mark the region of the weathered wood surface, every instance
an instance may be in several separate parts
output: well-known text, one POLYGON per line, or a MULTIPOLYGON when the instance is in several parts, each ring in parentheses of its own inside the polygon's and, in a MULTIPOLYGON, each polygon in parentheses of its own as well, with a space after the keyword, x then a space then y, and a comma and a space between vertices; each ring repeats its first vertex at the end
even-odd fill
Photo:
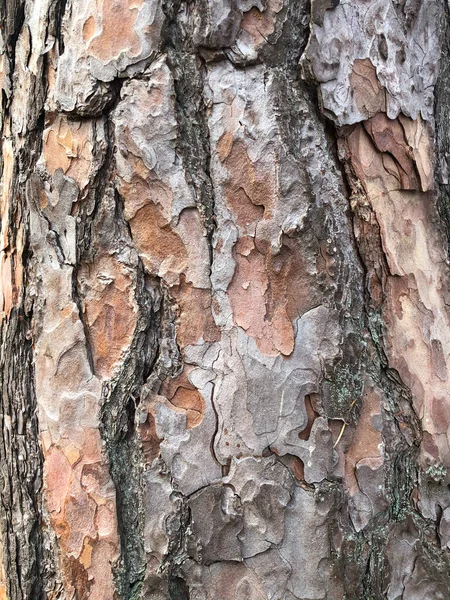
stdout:
POLYGON ((0 6, 1 169, 0 328, 0 518, 0 599, 17 600, 338 600, 345 599, 434 600, 450 598, 450 370, 449 203, 450 110, 449 7, 441 0, 232 0, 5 0, 0 6))

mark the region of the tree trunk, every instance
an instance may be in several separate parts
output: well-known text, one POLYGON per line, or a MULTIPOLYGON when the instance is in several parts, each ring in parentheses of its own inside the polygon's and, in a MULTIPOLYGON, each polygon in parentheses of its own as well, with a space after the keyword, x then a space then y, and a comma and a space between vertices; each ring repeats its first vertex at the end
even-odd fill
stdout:
POLYGON ((439 0, 243 0, 4 0, 0 7, 1 166, 0 427, 1 539, 0 600, 339 600, 344 599, 445 600, 450 597, 450 308, 449 263, 450 52, 449 5, 439 0))

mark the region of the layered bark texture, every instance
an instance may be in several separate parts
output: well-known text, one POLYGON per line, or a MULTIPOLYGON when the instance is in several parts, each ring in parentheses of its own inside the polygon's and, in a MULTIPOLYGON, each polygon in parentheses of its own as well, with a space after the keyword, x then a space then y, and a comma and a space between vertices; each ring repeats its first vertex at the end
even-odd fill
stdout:
POLYGON ((119 0, 7 0, 0 5, 1 169, 0 204, 0 485, 0 600, 447 600, 450 596, 450 375, 449 199, 450 113, 449 7, 441 0, 119 0))

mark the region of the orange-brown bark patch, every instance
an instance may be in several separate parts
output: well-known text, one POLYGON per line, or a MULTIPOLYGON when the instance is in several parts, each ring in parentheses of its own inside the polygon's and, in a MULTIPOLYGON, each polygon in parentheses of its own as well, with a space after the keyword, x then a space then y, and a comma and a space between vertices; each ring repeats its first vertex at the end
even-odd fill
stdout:
POLYGON ((91 597, 90 592, 93 582, 89 580, 88 572, 81 561, 71 556, 64 556, 62 562, 63 570, 67 575, 68 580, 70 583, 68 587, 72 592, 72 590, 76 592, 76 597, 80 600, 90 600, 91 597))
POLYGON ((63 115, 51 116, 44 133, 43 155, 48 173, 53 176, 57 169, 61 169, 68 176, 72 177, 81 189, 87 184, 92 161, 93 135, 92 121, 70 121, 63 115))
POLYGON ((146 464, 151 465, 154 459, 158 457, 160 453, 160 446, 161 440, 158 436, 156 430, 156 424, 154 416, 150 410, 149 410, 146 421, 139 426, 139 432, 146 464))
POLYGON ((370 59, 356 59, 353 64, 352 71, 350 75, 350 82, 356 107, 363 114, 370 117, 377 113, 386 111, 386 91, 383 86, 379 83, 376 72, 376 69, 370 59))
POLYGON ((301 440, 308 440, 313 424, 315 420, 319 415, 314 409, 310 396, 305 396, 305 407, 308 419, 307 425, 306 425, 305 429, 298 434, 301 440))
POLYGON ((187 267, 187 251, 181 239, 163 217, 160 211, 152 202, 138 210, 133 218, 129 221, 133 238, 146 267, 150 273, 177 278, 179 274, 185 271, 187 267))
POLYGON ((11 257, 4 252, 2 252, 0 258, 0 274, 2 298, 2 303, 1 310, 5 315, 9 315, 13 304, 12 270, 11 267, 11 257))
POLYGON ((0 319, 8 316, 13 306, 17 305, 21 296, 23 273, 22 259, 23 243, 22 221, 20 208, 12 218, 10 214, 10 196, 12 192, 14 157, 11 141, 5 137, 3 141, 2 157, 3 161, 3 169, 1 181, 2 193, 0 199, 0 297, 0 319))
POLYGON ((85 300, 84 307, 88 327, 94 362, 95 374, 105 378, 111 376, 111 370, 120 360, 123 354, 129 346, 133 336, 136 323, 136 314, 134 304, 134 283, 130 274, 115 256, 104 254, 96 257, 93 264, 82 265, 79 271, 79 278, 83 284, 85 300))
POLYGON ((385 113, 379 113, 363 123, 366 130, 369 134, 378 150, 388 155, 383 157, 385 169, 393 175, 399 180, 401 189, 411 190, 420 189, 418 174, 411 148, 406 139, 404 131, 400 123, 397 119, 392 120, 387 117, 385 113))
POLYGON ((169 185, 160 180, 154 172, 148 170, 143 161, 129 154, 127 160, 133 172, 133 176, 130 183, 124 180, 119 181, 119 190, 124 199, 124 218, 129 221, 136 215, 137 211, 150 202, 154 204, 160 212, 162 218, 167 222, 170 220, 173 198, 173 192, 169 185))
POLYGON ((9 226, 9 212, 11 188, 13 179, 14 155, 11 139, 7 138, 5 131, 2 143, 2 177, 1 181, 2 185, 2 191, 0 212, 1 216, 1 226, 0 251, 5 250, 9 244, 9 235, 10 231, 9 226))
POLYGON ((178 303, 179 307, 179 312, 177 330, 177 340, 181 348, 197 343, 202 339, 208 342, 213 342, 220 339, 220 331, 215 322, 212 315, 212 306, 211 291, 208 289, 195 288, 192 284, 185 282, 183 275, 181 284, 172 288, 172 292, 178 303))
POLYGON ((228 289, 229 298, 232 306, 235 323, 243 328, 248 334, 254 338, 260 350, 267 355, 290 355, 294 346, 294 335, 293 320, 314 306, 317 302, 316 294, 312 292, 313 288, 312 275, 308 273, 307 266, 304 262, 300 245, 296 240, 284 237, 282 247, 278 253, 273 254, 267 244, 258 244, 261 249, 266 251, 265 255, 254 248, 249 251, 253 242, 242 236, 236 246, 236 266, 233 279, 228 289), (239 250, 245 252, 240 255, 239 250))
POLYGON ((355 469, 358 462, 364 459, 380 458, 381 454, 380 445, 382 442, 381 432, 379 430, 380 423, 375 420, 379 419, 381 410, 380 405, 381 399, 379 390, 372 384, 366 381, 362 402, 362 409, 358 421, 351 445, 345 455, 345 481, 351 495, 354 495, 359 489, 355 473, 355 469))
POLYGON ((248 12, 244 13, 241 23, 241 30, 249 36, 255 48, 257 49, 266 43, 269 36, 274 33, 276 24, 277 15, 282 9, 284 4, 283 0, 268 0, 266 9, 262 12, 253 6, 248 12))
POLYGON ((72 476, 72 466, 62 451, 58 447, 54 446, 50 450, 46 456, 45 463, 47 502, 48 509, 55 523, 58 523, 63 520, 63 513, 68 492, 72 476))
POLYGON ((274 356, 278 354, 290 355, 294 347, 294 335, 293 320, 317 304, 316 294, 311 291, 316 288, 313 280, 318 264, 311 267, 306 263, 303 250, 298 240, 283 234, 276 220, 278 215, 278 158, 270 151, 256 163, 251 161, 245 143, 239 139, 232 144, 224 134, 221 139, 226 150, 223 162, 229 174, 225 187, 227 204, 239 229, 239 237, 234 247, 235 267, 234 275, 228 289, 228 293, 233 311, 234 322, 254 338, 260 350, 267 355, 274 356))
POLYGON ((85 42, 89 42, 94 36, 96 31, 96 24, 94 16, 90 16, 85 22, 83 26, 83 39, 85 42))
MULTIPOLYGON (((100 436, 97 428, 85 428, 79 442, 81 447, 77 453, 77 446, 67 438, 61 438, 61 447, 52 445, 45 454, 44 469, 45 493, 51 524, 58 538, 61 551, 63 577, 67 589, 76 591, 80 598, 90 589, 89 599, 114 598, 114 592, 111 574, 111 564, 117 558, 118 544, 114 489, 102 453, 100 436), (101 556, 98 551, 99 544, 108 553, 101 556), (91 583, 86 589, 86 581, 91 583), (101 595, 107 590, 106 596, 101 595)), ((70 431, 72 439, 79 437, 70 431)))
POLYGON ((237 225, 245 230, 257 222, 263 217, 268 218, 276 200, 275 165, 269 158, 256 167, 249 158, 245 144, 241 141, 235 141, 232 147, 223 163, 231 175, 225 187, 227 202, 236 220, 237 225))
POLYGON ((8 600, 6 590, 6 576, 4 566, 4 554, 3 549, 4 547, 2 538, 0 536, 0 600, 8 600))
POLYGON ((228 157, 232 149, 233 145, 233 133, 227 131, 222 134, 217 143, 217 152, 220 160, 222 161, 228 157))
POLYGON ((304 481, 304 464, 302 460, 296 456, 288 454, 284 454, 282 458, 283 463, 287 466, 297 481, 304 481))
POLYGON ((139 9, 142 4, 142 0, 138 2, 135 0, 104 0, 101 23, 101 33, 92 40, 89 45, 89 50, 91 54, 106 63, 118 57, 122 52, 126 52, 133 56, 138 56, 141 51, 141 43, 135 29, 139 16, 139 9))
POLYGON ((160 394, 163 395, 175 406, 186 411, 187 425, 188 429, 199 425, 203 419, 205 411, 205 402, 201 394, 189 380, 188 376, 193 367, 186 366, 180 375, 174 378, 166 379, 161 388, 160 394))

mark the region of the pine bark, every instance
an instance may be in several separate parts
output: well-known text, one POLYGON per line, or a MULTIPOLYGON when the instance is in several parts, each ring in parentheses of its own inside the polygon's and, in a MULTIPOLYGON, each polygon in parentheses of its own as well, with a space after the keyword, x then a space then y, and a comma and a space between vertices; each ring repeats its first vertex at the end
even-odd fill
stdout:
POLYGON ((0 6, 1 169, 0 294, 0 600, 439 600, 450 596, 450 289, 449 285, 450 7, 444 0, 145 0, 5 0, 0 6))

